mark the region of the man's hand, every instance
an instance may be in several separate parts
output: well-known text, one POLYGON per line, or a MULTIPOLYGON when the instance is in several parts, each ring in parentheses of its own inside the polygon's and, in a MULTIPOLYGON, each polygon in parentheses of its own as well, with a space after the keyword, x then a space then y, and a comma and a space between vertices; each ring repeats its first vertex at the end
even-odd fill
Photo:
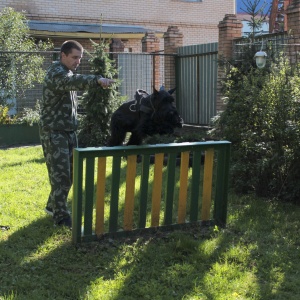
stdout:
POLYGON ((103 88, 107 88, 108 87, 113 83, 115 83, 115 80, 110 79, 106 78, 102 78, 98 79, 98 84, 102 86, 103 88))

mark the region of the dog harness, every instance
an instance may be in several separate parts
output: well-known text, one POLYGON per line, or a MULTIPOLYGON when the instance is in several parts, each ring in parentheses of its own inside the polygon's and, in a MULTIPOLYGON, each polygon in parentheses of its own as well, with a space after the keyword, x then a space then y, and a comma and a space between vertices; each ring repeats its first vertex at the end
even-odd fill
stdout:
POLYGON ((135 101, 134 103, 130 105, 129 109, 133 112, 137 112, 141 111, 148 114, 152 113, 153 115, 155 112, 155 108, 152 102, 151 97, 147 92, 141 89, 138 89, 136 92, 135 97, 135 101), (141 100, 146 100, 147 97, 149 97, 149 102, 151 106, 151 107, 148 106, 144 103, 146 102, 141 100))

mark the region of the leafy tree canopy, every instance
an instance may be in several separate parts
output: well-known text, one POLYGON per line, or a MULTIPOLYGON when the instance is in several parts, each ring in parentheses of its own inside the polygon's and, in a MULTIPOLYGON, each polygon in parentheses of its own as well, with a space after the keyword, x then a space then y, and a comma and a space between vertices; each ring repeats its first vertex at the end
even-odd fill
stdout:
POLYGON ((42 82, 44 75, 44 71, 42 67, 43 61, 43 57, 37 52, 49 49, 53 45, 48 41, 42 41, 36 42, 30 35, 28 24, 24 12, 18 12, 9 7, 5 7, 0 13, 0 81, 1 85, 0 96, 0 104, 5 104, 8 99, 21 97, 26 89, 33 87, 34 82, 42 82))

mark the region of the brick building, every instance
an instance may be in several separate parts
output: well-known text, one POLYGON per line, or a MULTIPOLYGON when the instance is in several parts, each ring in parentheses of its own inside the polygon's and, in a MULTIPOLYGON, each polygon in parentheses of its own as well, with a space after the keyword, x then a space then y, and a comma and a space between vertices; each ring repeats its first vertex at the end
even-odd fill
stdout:
POLYGON ((121 39, 125 51, 132 52, 138 52, 142 51, 141 39, 145 36, 145 32, 154 32, 159 41, 159 49, 164 49, 163 36, 169 26, 177 26, 183 35, 183 45, 187 45, 209 43, 218 41, 218 24, 225 14, 236 14, 235 0, 120 0, 116 1, 108 0, 54 0, 50 1, 40 0, 1 0, 0 5, 0 10, 7 6, 12 7, 18 11, 25 11, 28 20, 32 35, 40 39, 50 37, 57 49, 64 40, 73 38, 80 41, 86 49, 90 49, 89 39, 99 39, 100 25, 102 23, 102 37, 121 39))

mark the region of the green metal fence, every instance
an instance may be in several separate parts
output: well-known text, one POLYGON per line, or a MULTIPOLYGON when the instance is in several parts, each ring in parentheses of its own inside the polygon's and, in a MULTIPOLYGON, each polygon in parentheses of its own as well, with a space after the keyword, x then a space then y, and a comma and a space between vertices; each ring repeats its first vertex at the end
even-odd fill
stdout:
POLYGON ((116 236, 136 233, 142 231, 148 230, 179 227, 188 224, 226 224, 230 142, 226 141, 203 142, 111 147, 87 148, 75 148, 74 153, 74 175, 72 220, 73 219, 72 239, 75 244, 84 241, 96 240, 104 236, 116 236))
POLYGON ((182 117, 187 124, 204 125, 209 125, 212 117, 216 116, 216 108, 218 73, 217 74, 218 66, 218 43, 210 43, 207 44, 184 46, 177 49, 176 64, 176 84, 177 88, 176 93, 176 105, 182 117))

